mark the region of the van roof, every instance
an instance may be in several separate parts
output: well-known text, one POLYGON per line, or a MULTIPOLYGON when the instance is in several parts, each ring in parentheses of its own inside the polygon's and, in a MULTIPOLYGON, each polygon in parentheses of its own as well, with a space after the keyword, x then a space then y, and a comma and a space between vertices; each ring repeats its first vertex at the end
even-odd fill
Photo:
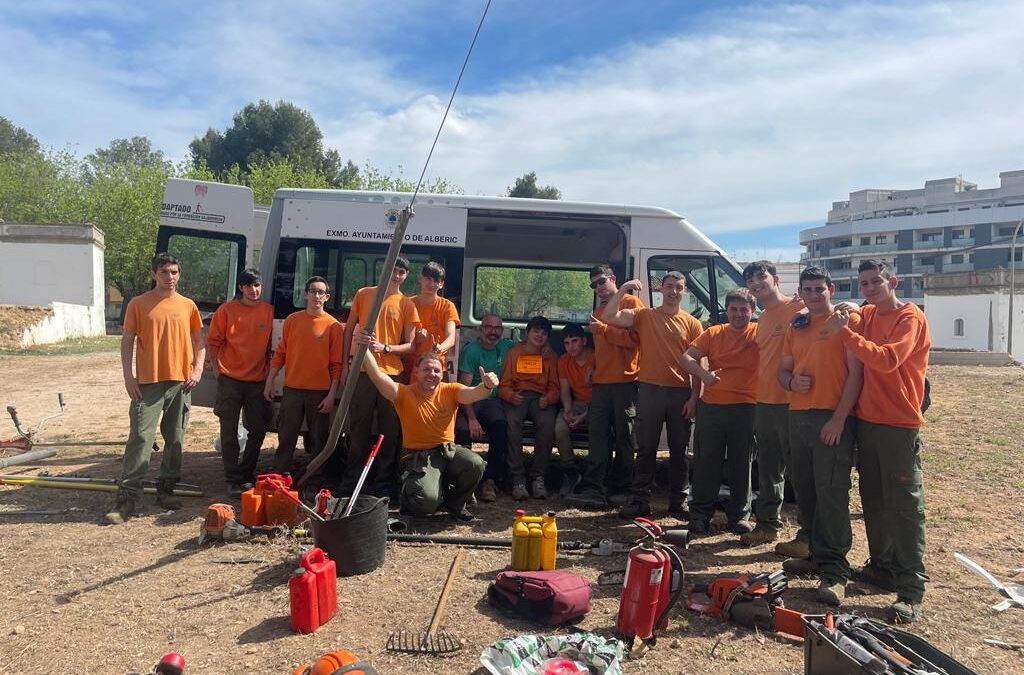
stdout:
MULTIPOLYGON (((535 212, 540 211, 566 213, 658 217, 681 220, 682 216, 670 210, 657 207, 557 200, 421 193, 417 197, 417 203, 428 205, 461 208, 535 212)), ((300 199, 387 204, 401 207, 409 203, 412 193, 407 192, 391 192, 281 188, 275 191, 275 199, 300 199)))

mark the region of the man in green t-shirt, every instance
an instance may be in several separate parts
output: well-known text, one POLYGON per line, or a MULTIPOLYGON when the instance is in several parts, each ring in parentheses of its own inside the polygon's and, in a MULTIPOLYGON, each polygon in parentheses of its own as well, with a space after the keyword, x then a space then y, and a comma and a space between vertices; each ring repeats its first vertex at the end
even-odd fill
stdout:
MULTIPOLYGON (((488 440, 487 466, 478 489, 478 499, 485 502, 495 502, 499 483, 507 482, 508 468, 506 459, 508 443, 507 423, 502 402, 492 390, 490 397, 472 404, 461 404, 456 421, 456 444, 470 448, 473 440, 481 439, 485 433, 488 440)), ((483 367, 485 372, 501 373, 505 355, 513 342, 502 337, 503 329, 502 318, 494 314, 487 314, 482 318, 477 340, 464 346, 460 354, 458 371, 458 381, 465 386, 475 386, 480 383, 479 368, 483 367)))

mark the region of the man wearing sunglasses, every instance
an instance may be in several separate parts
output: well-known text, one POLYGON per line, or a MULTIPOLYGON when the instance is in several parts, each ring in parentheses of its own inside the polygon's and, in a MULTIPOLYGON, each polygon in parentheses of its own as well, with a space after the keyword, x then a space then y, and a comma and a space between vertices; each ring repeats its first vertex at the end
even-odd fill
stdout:
MULTIPOLYGON (((617 293, 616 277, 609 265, 600 263, 590 270, 591 286, 597 299, 597 306, 591 316, 590 327, 594 341, 595 367, 592 378, 592 394, 588 415, 588 452, 580 485, 576 493, 566 499, 569 503, 583 508, 604 509, 610 501, 614 506, 622 506, 628 501, 636 450, 634 431, 636 412, 638 357, 638 343, 629 329, 609 325, 600 319, 609 302, 617 293), (611 458, 614 446, 614 463, 611 458)), ((637 295, 623 295, 620 301, 620 308, 632 310, 643 308, 643 303, 637 295)))

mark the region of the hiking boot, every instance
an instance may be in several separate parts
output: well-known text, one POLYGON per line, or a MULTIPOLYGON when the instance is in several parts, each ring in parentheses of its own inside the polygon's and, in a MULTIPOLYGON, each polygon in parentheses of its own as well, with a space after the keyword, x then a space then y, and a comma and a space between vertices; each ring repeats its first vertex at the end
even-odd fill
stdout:
POLYGON ((618 517, 625 519, 633 519, 639 517, 651 516, 651 510, 649 505, 646 501, 634 500, 620 509, 618 513, 618 517))
POLYGON ((607 500, 609 505, 616 507, 621 507, 629 504, 632 500, 632 495, 627 492, 623 492, 619 493, 612 493, 607 500))
POLYGON ((845 587, 845 583, 838 581, 833 581, 821 580, 815 592, 815 596, 818 602, 835 607, 839 607, 846 595, 845 587))
POLYGON ((137 506, 136 499, 127 492, 119 491, 113 510, 105 514, 104 519, 108 524, 115 525, 123 524, 133 517, 137 514, 137 506))
POLYGON ((690 518, 690 513, 685 502, 670 502, 668 509, 668 514, 679 520, 688 521, 690 518))
POLYGON ((608 503, 602 495, 594 492, 581 492, 583 493, 571 494, 566 497, 566 501, 568 504, 584 510, 602 510, 608 507, 608 503))
POLYGON ((708 521, 699 519, 690 519, 688 529, 692 535, 702 535, 707 534, 710 528, 710 524, 708 521))
POLYGON ((534 499, 545 500, 547 497, 547 491, 545 481, 543 476, 537 476, 532 483, 532 491, 534 499))
POLYGON ((777 540, 778 536, 778 531, 773 527, 759 523, 751 532, 741 535, 739 540, 742 545, 749 547, 760 546, 777 540))
POLYGON ((892 572, 883 568, 872 560, 869 559, 863 567, 852 566, 852 578, 859 582, 865 583, 883 591, 890 592, 895 592, 895 580, 892 572))
POLYGON ((571 495, 576 487, 582 479, 581 475, 575 471, 569 471, 563 474, 562 483, 559 492, 560 497, 564 499, 571 495))
POLYGON ((461 509, 457 510, 452 508, 448 508, 448 513, 449 517, 458 522, 464 524, 468 524, 478 520, 465 506, 461 509))
POLYGON ((783 561, 783 571, 789 576, 805 576, 818 574, 819 568, 819 564, 808 558, 791 558, 783 561))
POLYGON ((891 623, 902 624, 908 624, 914 622, 920 612, 921 604, 909 600, 897 598, 895 602, 886 609, 886 620, 891 623))
POLYGON ((793 540, 777 543, 774 549, 776 554, 789 558, 798 558, 796 559, 808 558, 810 554, 809 543, 805 540, 794 538, 793 540))
POLYGON ((497 489, 494 480, 490 479, 486 479, 481 484, 477 492, 479 500, 482 502, 492 502, 496 501, 497 493, 497 489))
POLYGON ((183 505, 181 500, 173 495, 175 481, 160 481, 158 484, 156 500, 156 505, 167 511, 175 511, 181 508, 183 505))
POLYGON ((236 482, 228 483, 228 495, 230 499, 240 499, 242 492, 243 492, 241 484, 236 482))
POLYGON ((741 520, 734 523, 730 524, 729 528, 732 533, 742 535, 750 533, 754 530, 754 525, 748 520, 741 520))
POLYGON ((514 499, 519 500, 527 499, 529 496, 529 492, 528 492, 524 483, 514 483, 512 489, 511 494, 514 499))

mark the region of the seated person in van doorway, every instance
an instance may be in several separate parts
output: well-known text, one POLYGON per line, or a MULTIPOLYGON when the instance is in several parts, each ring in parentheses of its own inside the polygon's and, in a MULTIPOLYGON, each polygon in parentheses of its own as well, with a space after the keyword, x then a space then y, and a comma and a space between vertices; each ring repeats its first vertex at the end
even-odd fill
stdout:
POLYGON ((437 354, 427 353, 418 359, 414 383, 407 385, 397 383, 382 371, 374 359, 363 359, 363 370, 379 394, 393 404, 402 427, 403 449, 400 463, 401 473, 400 510, 405 514, 415 516, 430 515, 443 506, 454 520, 464 523, 473 522, 474 516, 465 506, 484 473, 485 463, 481 457, 469 449, 454 444, 455 415, 460 404, 469 404, 486 399, 499 384, 497 375, 479 368, 481 383, 472 388, 458 383, 442 383, 443 366, 437 354))
POLYGON ((526 473, 523 457, 522 432, 524 419, 530 418, 535 428, 535 443, 530 475, 534 498, 546 500, 547 494, 544 478, 553 445, 555 422, 560 392, 557 370, 557 360, 553 353, 545 350, 552 327, 549 319, 536 315, 527 322, 525 341, 510 348, 505 358, 498 395, 504 403, 506 418, 508 422, 508 462, 513 484, 512 496, 516 499, 526 499, 529 495, 526 488, 526 473))

